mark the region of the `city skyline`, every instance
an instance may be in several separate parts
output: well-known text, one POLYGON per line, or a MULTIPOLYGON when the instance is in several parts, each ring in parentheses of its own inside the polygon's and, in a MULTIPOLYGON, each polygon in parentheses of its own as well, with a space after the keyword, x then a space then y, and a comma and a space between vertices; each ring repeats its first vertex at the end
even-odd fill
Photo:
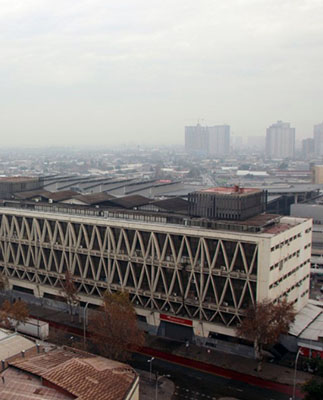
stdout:
POLYGON ((198 4, 192 1, 143 0, 106 3, 102 0, 63 1, 31 0, 16 4, 5 0, 1 4, 0 19, 2 98, 2 116, 0 122, 3 145, 54 145, 93 144, 104 145, 125 143, 182 144, 183 126, 195 124, 199 120, 206 125, 229 124, 234 135, 246 137, 264 135, 267 126, 278 120, 289 121, 296 129, 297 140, 312 136, 313 126, 322 121, 322 30, 323 3, 319 1, 300 1, 230 0, 223 2, 204 0, 198 4))

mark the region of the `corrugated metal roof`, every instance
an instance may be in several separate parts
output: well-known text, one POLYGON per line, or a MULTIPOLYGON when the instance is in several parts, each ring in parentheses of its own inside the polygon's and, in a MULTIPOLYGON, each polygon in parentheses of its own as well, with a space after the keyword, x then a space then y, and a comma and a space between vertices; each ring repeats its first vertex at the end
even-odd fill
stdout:
POLYGON ((301 335, 304 330, 319 316, 322 311, 322 309, 316 306, 311 304, 307 304, 302 310, 297 313, 294 323, 291 326, 288 333, 294 336, 297 336, 301 335))
POLYGON ((188 201, 181 198, 181 197, 178 197, 174 198, 169 198, 152 202, 151 204, 155 206, 164 210, 170 211, 187 210, 188 208, 188 201))
POLYGON ((151 202, 151 200, 143 196, 139 195, 129 195, 131 196, 126 196, 119 198, 117 198, 110 200, 111 204, 119 206, 123 208, 125 208, 129 209, 135 207, 141 206, 145 204, 147 204, 151 202))
POLYGON ((116 197, 112 195, 104 192, 99 192, 101 193, 88 194, 82 195, 78 195, 74 197, 73 198, 85 203, 85 204, 92 205, 98 204, 115 198, 116 197))
POLYGON ((43 189, 39 189, 37 190, 22 192, 14 193, 15 198, 21 199, 24 200, 39 196, 42 196, 48 198, 51 194, 51 192, 43 189))
POLYGON ((67 199, 72 198, 78 195, 80 193, 70 190, 64 190, 66 191, 50 192, 49 196, 48 194, 42 196, 52 200, 56 201, 62 201, 67 199))
POLYGON ((319 341, 322 337, 323 339, 323 312, 321 312, 311 324, 303 331, 299 337, 300 339, 304 339, 308 340, 319 341))

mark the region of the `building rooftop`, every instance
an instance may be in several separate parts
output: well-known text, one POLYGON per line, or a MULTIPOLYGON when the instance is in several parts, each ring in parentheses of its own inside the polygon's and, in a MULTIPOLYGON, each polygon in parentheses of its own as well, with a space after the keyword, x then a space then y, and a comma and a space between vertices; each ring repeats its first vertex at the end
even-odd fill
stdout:
POLYGON ((4 360, 13 356, 22 351, 25 351, 35 347, 35 343, 21 335, 13 332, 1 329, 0 332, 0 360, 4 360))
POLYGON ((151 202, 151 204, 159 208, 164 210, 176 212, 177 211, 188 210, 188 201, 183 199, 180 197, 177 197, 173 198, 169 198, 161 200, 159 200, 151 202))
POLYGON ((128 209, 141 206, 147 204, 151 202, 151 200, 143 196, 139 195, 130 195, 128 196, 123 196, 125 197, 111 199, 111 204, 117 206, 128 209))
POLYGON ((115 196, 108 194, 104 192, 99 192, 99 193, 80 195, 75 196, 74 199, 76 199, 80 201, 90 205, 99 204, 115 198, 115 196))
POLYGON ((253 188, 242 188, 236 185, 232 187, 217 187, 200 190, 201 193, 208 193, 225 194, 223 195, 232 194, 237 194, 241 195, 246 194, 257 193, 262 191, 261 189, 253 188))
POLYGON ((45 195, 42 196, 45 197, 54 201, 63 201, 74 197, 78 195, 79 195, 79 193, 71 190, 63 190, 65 191, 51 192, 49 193, 51 194, 45 195))
POLYGON ((11 183, 20 183, 32 181, 36 181, 40 178, 36 177, 29 177, 17 176, 14 176, 10 177, 0 177, 0 183, 4 182, 11 183))
MULTIPOLYGON (((41 379, 44 385, 38 388, 38 391, 49 388, 56 390, 59 394, 63 393, 66 397, 47 397, 50 399, 73 398, 79 400, 124 400, 127 394, 137 380, 137 374, 130 366, 84 352, 73 349, 60 348, 44 353, 28 355, 12 361, 8 362, 9 368, 13 367, 17 370, 30 374, 41 379)), ((20 393, 15 399, 19 400, 25 399, 24 394, 20 393)), ((45 396, 40 399, 48 399, 45 396)))
POLYGON ((33 198, 33 197, 42 196, 48 199, 51 194, 52 193, 48 191, 43 189, 36 189, 38 190, 27 191, 14 193, 14 197, 19 199, 26 200, 33 198))

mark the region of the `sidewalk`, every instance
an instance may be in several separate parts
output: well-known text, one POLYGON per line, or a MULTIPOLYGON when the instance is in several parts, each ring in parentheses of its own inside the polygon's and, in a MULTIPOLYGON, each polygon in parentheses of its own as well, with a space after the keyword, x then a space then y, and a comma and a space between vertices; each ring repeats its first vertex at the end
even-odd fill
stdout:
MULTIPOLYGON (((279 383, 292 386, 294 382, 294 369, 267 362, 263 362, 263 367, 261 372, 256 372, 257 364, 256 360, 221 352, 211 349, 204 348, 191 344, 187 350, 185 343, 175 343, 164 338, 150 336, 147 337, 146 346, 158 350, 165 352, 171 352, 171 354, 213 365, 221 368, 230 370, 279 383)), ((299 385, 312 378, 311 374, 298 370, 296 376, 296 384, 299 385)))

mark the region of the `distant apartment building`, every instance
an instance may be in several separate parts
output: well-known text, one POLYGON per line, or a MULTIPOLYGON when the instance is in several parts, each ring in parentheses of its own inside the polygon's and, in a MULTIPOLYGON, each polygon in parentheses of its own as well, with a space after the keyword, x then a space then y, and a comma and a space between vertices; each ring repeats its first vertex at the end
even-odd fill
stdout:
POLYGON ((309 138, 302 140, 302 153, 304 158, 306 159, 314 155, 314 139, 312 138, 309 138))
POLYGON ((185 127, 185 148, 188 153, 198 153, 208 155, 217 156, 221 156, 229 154, 230 150, 230 125, 203 126, 198 124, 195 126, 189 126, 185 127))
POLYGON ((267 128, 266 135, 266 153, 267 157, 272 158, 293 158, 295 151, 295 128, 291 128, 289 123, 285 123, 281 121, 279 121, 267 128))
POLYGON ((208 134, 207 127, 204 127, 199 124, 195 125, 197 126, 189 126, 185 127, 185 148, 187 152, 201 153, 205 153, 205 155, 208 151, 208 134))
POLYGON ((323 121, 322 123, 315 125, 314 126, 314 147, 315 155, 318 156, 323 156, 323 121))

